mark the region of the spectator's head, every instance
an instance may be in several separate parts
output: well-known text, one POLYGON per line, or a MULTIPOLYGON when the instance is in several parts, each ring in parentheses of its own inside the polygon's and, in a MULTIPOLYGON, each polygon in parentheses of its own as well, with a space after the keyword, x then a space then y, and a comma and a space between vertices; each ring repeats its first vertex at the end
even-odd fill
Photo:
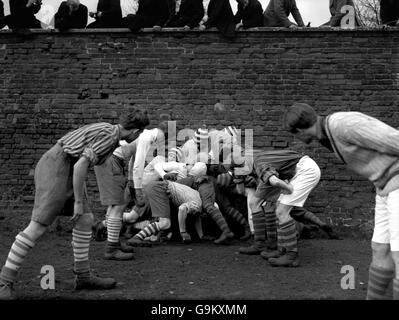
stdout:
POLYGON ((249 1, 250 0, 236 0, 238 4, 243 6, 246 7, 248 5, 249 1))
POLYGON ((205 163, 201 162, 197 162, 191 169, 189 172, 189 175, 194 177, 198 177, 206 175, 207 169, 207 167, 205 163))
POLYGON ((67 5, 71 8, 71 11, 75 11, 78 10, 80 3, 80 1, 78 0, 68 0, 66 1, 67 5))
POLYGON ((128 113, 123 114, 120 119, 121 133, 121 140, 125 140, 129 143, 133 141, 138 137, 145 127, 149 125, 149 120, 148 116, 147 111, 143 111, 138 109, 134 109, 134 110, 128 113))
POLYGON ((292 133, 300 140, 305 143, 310 143, 313 139, 317 137, 317 132, 316 127, 318 115, 314 109, 307 104, 303 103, 294 103, 285 113, 283 117, 283 125, 284 129, 292 133))
POLYGON ((180 162, 183 160, 183 153, 180 147, 175 147, 177 148, 171 148, 168 153, 168 162, 173 162, 171 161, 180 162))
POLYGON ((209 134, 208 129, 204 126, 202 127, 197 129, 195 133, 193 138, 195 143, 197 144, 199 150, 203 149, 205 147, 209 148, 209 134))

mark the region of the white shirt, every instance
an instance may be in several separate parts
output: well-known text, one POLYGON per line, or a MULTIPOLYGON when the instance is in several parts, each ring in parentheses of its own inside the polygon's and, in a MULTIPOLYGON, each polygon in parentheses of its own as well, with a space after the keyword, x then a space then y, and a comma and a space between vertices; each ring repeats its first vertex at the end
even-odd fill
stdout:
POLYGON ((142 188, 143 177, 146 157, 151 147, 157 140, 159 129, 155 128, 150 130, 145 129, 138 138, 135 156, 133 161, 133 156, 129 162, 129 168, 128 179, 133 180, 135 188, 142 188))
POLYGON ((129 14, 134 14, 137 12, 139 4, 138 5, 138 0, 120 0, 120 4, 122 12, 122 17, 125 17, 129 14))

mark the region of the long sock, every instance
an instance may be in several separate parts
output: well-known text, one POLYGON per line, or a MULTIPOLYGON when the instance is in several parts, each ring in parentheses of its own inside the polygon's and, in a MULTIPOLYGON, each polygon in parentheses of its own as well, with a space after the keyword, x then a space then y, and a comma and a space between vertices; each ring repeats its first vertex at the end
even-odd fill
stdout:
POLYGON ((289 221, 282 224, 279 224, 278 233, 278 241, 280 246, 285 248, 287 252, 291 251, 292 252, 298 252, 297 241, 297 233, 296 224, 294 220, 289 221))
POLYGON ((24 260, 30 249, 34 247, 35 243, 29 236, 22 232, 20 232, 16 237, 16 239, 13 244, 11 248, 5 264, 2 269, 0 276, 0 280, 9 283, 13 283, 17 276, 18 271, 20 268, 24 260))
POLYGON ((153 222, 146 227, 135 235, 134 237, 143 240, 147 237, 151 236, 152 235, 156 235, 160 230, 160 228, 158 222, 153 222))
POLYGON ((226 210, 226 214, 232 218, 240 224, 247 227, 248 223, 244 216, 236 209, 232 207, 230 207, 226 210))
POLYGON ((89 262, 89 249, 92 232, 88 231, 79 230, 73 227, 72 238, 72 242, 74 258, 74 270, 76 274, 88 274, 90 269, 89 262))
POLYGON ((278 227, 277 218, 275 212, 276 211, 274 211, 265 212, 266 231, 268 240, 273 242, 277 242, 277 225, 278 227))
POLYGON ((216 209, 216 207, 215 207, 211 209, 213 210, 208 210, 208 212, 211 217, 215 222, 223 233, 227 233, 231 232, 230 228, 229 228, 227 223, 220 210, 216 209))
POLYGON ((315 215, 311 212, 310 211, 306 211, 305 215, 304 213, 304 218, 314 224, 318 226, 324 226, 327 224, 322 221, 315 215))
POLYGON ((255 242, 265 242, 265 233, 266 221, 264 212, 262 211, 252 213, 253 218, 254 230, 254 238, 255 242))
POLYGON ((390 269, 386 269, 375 266, 371 264, 369 270, 369 276, 367 296, 366 300, 381 300, 386 299, 385 295, 387 288, 391 282, 394 277, 394 270, 390 269))
POLYGON ((122 220, 121 218, 109 217, 107 221, 107 240, 109 244, 114 244, 114 245, 119 243, 119 239, 120 231, 122 227, 122 220))
POLYGON ((393 284, 393 300, 399 300, 399 279, 394 279, 393 284))

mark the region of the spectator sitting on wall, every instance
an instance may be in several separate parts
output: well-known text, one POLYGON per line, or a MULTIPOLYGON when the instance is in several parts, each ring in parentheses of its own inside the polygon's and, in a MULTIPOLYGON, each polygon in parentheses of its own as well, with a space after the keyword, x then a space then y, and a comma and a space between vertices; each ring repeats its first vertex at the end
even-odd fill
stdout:
POLYGON ((237 0, 238 4, 237 12, 235 16, 236 30, 242 28, 246 29, 256 27, 263 27, 263 10, 261 4, 258 0, 237 0))
POLYGON ((271 0, 264 13, 264 27, 285 27, 289 28, 304 27, 304 23, 300 13, 297 7, 295 0, 271 0), (297 23, 297 25, 290 21, 288 17, 291 13, 297 23))
POLYGON ((0 19, 0 30, 7 25, 11 29, 19 30, 24 29, 35 28, 40 29, 41 25, 40 21, 36 19, 35 14, 39 12, 42 3, 41 0, 10 0, 10 15, 5 16, 0 19))
POLYGON ((200 25, 200 30, 203 30, 215 27, 225 36, 232 39, 235 35, 235 27, 234 16, 229 0, 210 0, 207 10, 207 14, 208 18, 206 22, 202 25, 200 25))
POLYGON ((170 18, 166 24, 166 27, 173 27, 171 28, 182 27, 187 30, 193 28, 198 27, 200 22, 204 16, 204 11, 203 4, 202 0, 182 0, 180 7, 178 12, 170 18))
POLYGON ((61 31, 74 28, 85 28, 87 24, 88 14, 88 8, 84 5, 80 4, 79 0, 66 0, 61 3, 57 12, 54 19, 55 21, 55 27, 61 31))
POLYGON ((397 0, 381 0, 380 5, 380 16, 382 24, 390 26, 399 26, 399 1, 397 0))
MULTIPOLYGON (((330 0, 329 5, 331 16, 330 21, 322 25, 323 26, 340 27, 342 18, 347 14, 345 13, 341 13, 341 8, 346 5, 352 6, 355 10, 355 8, 353 0, 330 0)), ((361 24, 358 18, 355 13, 355 26, 360 26, 361 24)))
POLYGON ((122 22, 122 15, 120 3, 120 0, 99 0, 97 7, 97 12, 89 12, 89 16, 96 20, 88 25, 87 28, 117 28, 122 27, 121 20, 122 22))
POLYGON ((167 22, 171 15, 175 14, 175 0, 139 0, 139 5, 136 14, 130 14, 126 16, 123 20, 123 24, 127 27, 133 32, 137 32, 143 28, 154 28, 154 30, 160 30, 165 24, 167 22))

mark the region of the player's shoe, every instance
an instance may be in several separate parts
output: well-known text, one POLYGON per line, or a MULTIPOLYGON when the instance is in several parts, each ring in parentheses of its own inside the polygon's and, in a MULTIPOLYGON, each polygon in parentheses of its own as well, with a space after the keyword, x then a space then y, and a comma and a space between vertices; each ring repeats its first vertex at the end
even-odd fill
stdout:
POLYGON ((235 235, 231 232, 223 232, 219 238, 215 240, 214 239, 214 244, 221 245, 226 245, 230 244, 231 241, 234 236, 235 235))
POLYGON ((264 243, 258 242, 256 242, 250 246, 244 247, 240 247, 238 251, 240 252, 238 253, 249 255, 258 255, 263 251, 264 251, 266 247, 264 243))
POLYGON ((298 252, 288 251, 287 253, 277 258, 271 258, 268 260, 271 266, 276 267, 298 267, 299 265, 298 252))
POLYGON ((80 274, 76 276, 75 281, 75 290, 89 289, 92 290, 102 290, 111 289, 115 288, 116 284, 117 283, 115 279, 111 278, 104 278, 98 277, 90 273, 88 275, 84 275, 80 274))
POLYGON ((12 300, 16 297, 14 297, 14 292, 12 283, 7 283, 0 280, 0 300, 12 300))
POLYGON ((127 239, 127 244, 134 247, 150 247, 152 246, 151 242, 143 240, 137 237, 133 237, 128 240, 127 239))

